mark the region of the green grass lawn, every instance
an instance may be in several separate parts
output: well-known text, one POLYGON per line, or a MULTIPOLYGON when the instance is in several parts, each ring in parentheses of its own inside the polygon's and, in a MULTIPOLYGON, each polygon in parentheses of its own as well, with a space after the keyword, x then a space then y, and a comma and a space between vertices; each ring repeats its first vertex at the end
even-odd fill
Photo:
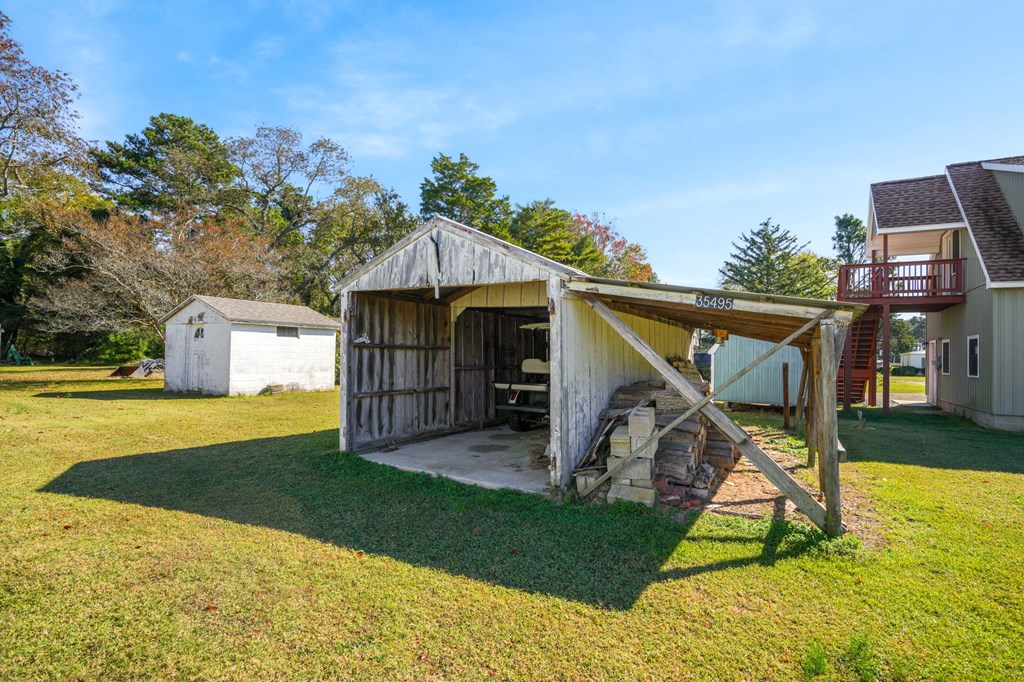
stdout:
MULTIPOLYGON (((1024 436, 993 432, 935 413, 865 411, 867 428, 841 417, 840 435, 852 458, 843 472, 873 502, 884 527, 885 548, 866 549, 849 537, 832 542, 805 525, 694 514, 681 524, 654 510, 550 502, 535 496, 479 489, 375 465, 337 451, 337 393, 282 395, 254 398, 196 398, 163 395, 160 380, 105 380, 100 369, 0 368, 0 678, 135 679, 142 677, 202 679, 709 679, 1020 679, 1024 671, 1024 436)), ((777 428, 776 418, 750 414, 741 421, 777 428)))
MULTIPOLYGON (((924 376, 890 376, 890 394, 919 394, 923 396, 926 392, 924 376)), ((881 396, 882 388, 882 376, 878 374, 876 380, 878 395, 881 396)))

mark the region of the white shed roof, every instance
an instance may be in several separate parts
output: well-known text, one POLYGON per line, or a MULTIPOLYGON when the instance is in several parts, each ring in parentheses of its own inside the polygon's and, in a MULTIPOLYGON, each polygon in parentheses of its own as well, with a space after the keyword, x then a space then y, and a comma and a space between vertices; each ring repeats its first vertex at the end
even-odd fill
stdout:
POLYGON ((304 328, 328 328, 335 329, 339 327, 338 322, 305 306, 197 295, 193 295, 181 303, 163 317, 159 322, 164 323, 193 301, 199 301, 207 305, 227 320, 233 322, 261 325, 288 326, 304 328))

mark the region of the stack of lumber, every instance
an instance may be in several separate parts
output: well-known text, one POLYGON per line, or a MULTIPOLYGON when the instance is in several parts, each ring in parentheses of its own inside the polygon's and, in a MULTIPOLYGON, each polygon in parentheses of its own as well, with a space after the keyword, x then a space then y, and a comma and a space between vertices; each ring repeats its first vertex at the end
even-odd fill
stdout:
MULTIPOLYGON (((644 453, 635 457, 612 475, 607 501, 623 500, 653 505, 659 492, 676 500, 686 497, 705 500, 735 465, 739 455, 730 442, 698 412, 677 425, 644 453)), ((639 382, 618 388, 613 394, 608 408, 600 414, 600 427, 577 473, 578 486, 581 490, 594 480, 605 467, 611 468, 633 452, 646 440, 689 409, 692 404, 661 380, 639 382)), ((703 380, 693 363, 677 359, 673 364, 687 379, 706 395, 710 392, 710 385, 703 380)))

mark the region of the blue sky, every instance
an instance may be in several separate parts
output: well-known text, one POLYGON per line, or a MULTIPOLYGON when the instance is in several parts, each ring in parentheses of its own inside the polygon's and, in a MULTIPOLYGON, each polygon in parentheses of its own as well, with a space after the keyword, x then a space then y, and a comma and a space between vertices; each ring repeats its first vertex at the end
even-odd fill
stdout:
POLYGON ((550 197, 565 209, 608 214, 622 233, 647 247, 654 267, 665 282, 712 286, 734 239, 769 216, 828 254, 834 215, 848 211, 865 219, 869 182, 938 173, 948 163, 1024 153, 1024 52, 1021 48, 1023 2, 665 2, 366 3, 287 0, 230 3, 7 0, 13 33, 35 63, 68 71, 80 85, 83 134, 91 140, 121 139, 161 111, 191 116, 227 136, 249 134, 259 124, 295 126, 311 140, 322 135, 338 140, 351 152, 354 173, 374 175, 418 210, 420 184, 434 155, 466 153, 517 203, 550 197))

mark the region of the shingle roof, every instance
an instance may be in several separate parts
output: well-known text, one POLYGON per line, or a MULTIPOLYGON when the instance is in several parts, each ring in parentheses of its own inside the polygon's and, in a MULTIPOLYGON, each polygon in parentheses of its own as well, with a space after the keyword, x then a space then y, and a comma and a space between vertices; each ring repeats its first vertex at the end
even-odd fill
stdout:
POLYGON ((876 183, 871 185, 871 194, 875 212, 875 219, 878 227, 883 229, 915 226, 959 223, 963 220, 947 178, 943 174, 925 177, 876 183))
MULTIPOLYGON (((992 172, 983 168, 980 161, 947 166, 947 172, 962 206, 971 232, 991 282, 1015 282, 1024 281, 1024 232, 1016 220, 992 172)), ((991 163, 1024 165, 1024 156, 992 160, 991 163)))
POLYGON ((307 328, 339 328, 338 322, 305 306, 196 295, 190 298, 202 301, 219 313, 229 321, 245 323, 289 326, 307 328))

